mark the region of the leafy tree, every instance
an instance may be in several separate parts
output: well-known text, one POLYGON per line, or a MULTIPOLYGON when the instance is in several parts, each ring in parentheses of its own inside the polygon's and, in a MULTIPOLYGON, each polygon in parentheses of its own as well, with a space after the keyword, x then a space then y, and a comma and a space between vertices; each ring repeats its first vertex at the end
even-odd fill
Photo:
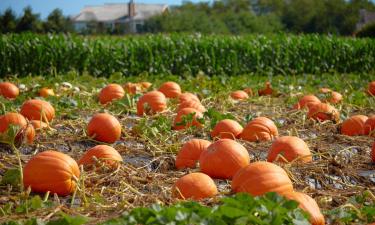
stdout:
POLYGON ((32 8, 29 6, 24 9, 24 13, 17 24, 16 29, 17 32, 31 31, 34 32, 41 32, 42 30, 42 24, 39 18, 39 14, 35 14, 32 12, 32 8))
POLYGON ((13 11, 9 8, 8 8, 0 18, 0 28, 1 33, 5 33, 14 32, 16 27, 17 21, 16 17, 13 11))
POLYGON ((62 32, 67 32, 72 30, 71 25, 71 23, 68 18, 64 17, 63 13, 62 13, 61 9, 56 8, 48 15, 47 20, 44 24, 44 31, 47 32, 55 33, 62 32))

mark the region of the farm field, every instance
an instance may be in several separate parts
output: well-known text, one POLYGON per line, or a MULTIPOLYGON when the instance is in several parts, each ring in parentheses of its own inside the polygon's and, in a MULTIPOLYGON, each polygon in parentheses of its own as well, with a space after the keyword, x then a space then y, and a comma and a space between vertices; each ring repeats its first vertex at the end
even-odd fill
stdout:
MULTIPOLYGON (((10 100, 0 96, 0 115, 20 111, 25 101, 36 98, 46 100, 54 107, 56 115, 46 128, 36 131, 35 142, 19 144, 13 142, 18 130, 10 129, 0 135, 0 224, 45 224, 80 224, 84 223, 131 224, 200 224, 206 221, 216 224, 275 224, 309 224, 306 215, 297 206, 275 195, 253 198, 246 195, 234 195, 232 179, 214 179, 218 192, 216 196, 197 201, 201 204, 181 202, 176 196, 176 191, 173 187, 177 180, 187 174, 201 171, 199 164, 196 168, 176 169, 176 157, 184 143, 194 138, 204 139, 214 143, 219 137, 211 137, 211 132, 217 123, 224 119, 233 119, 243 126, 258 117, 266 117, 272 120, 277 128, 278 134, 270 137, 295 136, 305 141, 312 154, 312 161, 291 160, 286 163, 274 162, 286 171, 295 191, 302 192, 312 197, 319 206, 327 224, 369 224, 375 222, 375 165, 371 158, 371 150, 375 138, 368 135, 347 136, 340 133, 343 122, 353 115, 375 115, 375 97, 366 94, 369 83, 375 79, 375 73, 347 74, 328 73, 319 75, 275 76, 242 75, 236 76, 208 76, 201 72, 195 76, 151 75, 142 75, 135 77, 125 77, 119 72, 105 78, 71 72, 57 76, 30 76, 6 79, 19 87, 20 93, 16 99, 10 100), (121 156, 122 163, 108 165, 101 160, 96 160, 94 168, 85 166, 80 168, 80 176, 73 180, 78 186, 68 196, 58 196, 51 193, 36 194, 26 187, 22 190, 19 162, 24 169, 32 157, 47 150, 53 150, 66 154, 78 162, 86 151, 99 144, 111 145, 121 156), (168 98, 166 107, 162 112, 146 115, 137 115, 137 103, 143 94, 158 89, 166 81, 174 81, 180 85, 182 92, 190 92, 197 96, 203 108, 202 117, 196 122, 192 114, 187 114, 178 124, 173 123, 180 105, 178 98, 168 98), (332 104, 341 115, 337 116, 330 111, 326 114, 331 120, 317 121, 309 117, 307 108, 298 110, 292 108, 303 95, 313 94, 323 101, 331 98, 334 94, 321 92, 320 88, 329 88, 342 94, 342 100, 332 104), (113 143, 105 143, 95 140, 97 136, 89 136, 87 128, 90 120, 96 113, 108 113, 117 118, 121 125, 121 137, 113 143), (125 96, 104 105, 100 104, 98 94, 110 82, 125 86, 125 96), (243 100, 232 100, 231 92, 250 88, 254 94, 243 100), (152 87, 137 89, 133 94, 126 82, 150 82, 152 87), (272 95, 259 96, 258 90, 262 90, 268 80, 272 86, 272 95), (44 86, 53 89, 55 96, 40 97, 39 92, 44 86), (178 126, 186 126, 194 122, 201 125, 178 130, 172 128, 178 126), (152 207, 144 210, 138 207, 152 207), (206 210, 214 210, 213 215, 206 210)), ((249 141, 239 136, 235 140, 247 150, 250 162, 265 161, 274 140, 249 141)), ((42 183, 38 178, 34 170, 35 182, 42 183)), ((105 128, 106 124, 98 124, 98 129, 105 128)))

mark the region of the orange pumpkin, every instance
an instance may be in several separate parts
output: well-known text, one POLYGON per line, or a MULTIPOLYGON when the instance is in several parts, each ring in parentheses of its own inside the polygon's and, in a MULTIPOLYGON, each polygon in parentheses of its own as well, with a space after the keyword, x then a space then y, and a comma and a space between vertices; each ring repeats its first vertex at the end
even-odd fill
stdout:
POLYGON ((78 162, 79 165, 90 165, 95 164, 94 156, 102 161, 107 165, 111 167, 116 167, 120 164, 119 163, 123 161, 122 157, 117 150, 110 146, 104 145, 98 145, 88 150, 81 158, 78 162))
POLYGON ((229 139, 220 139, 209 146, 206 151, 202 152, 199 160, 201 172, 206 174, 213 178, 224 179, 230 179, 242 168, 248 165, 250 161, 250 157, 247 150, 239 143, 233 140, 229 139))
POLYGON ((352 116, 343 122, 341 126, 341 132, 342 134, 350 136, 363 135, 365 134, 365 122, 367 121, 368 117, 363 115, 354 115, 356 116, 352 116))
POLYGON ((299 102, 292 107, 295 109, 301 109, 306 107, 309 108, 312 104, 321 103, 321 101, 314 95, 307 95, 303 97, 299 100, 299 102))
POLYGON ((331 104, 336 104, 342 101, 343 97, 340 93, 333 91, 332 93, 331 91, 331 96, 328 100, 328 102, 333 103, 331 104))
POLYGON ((125 93, 124 89, 119 85, 117 84, 109 84, 101 90, 99 96, 99 100, 101 104, 106 104, 114 100, 120 99, 124 97, 125 93))
POLYGON ((259 96, 270 95, 272 95, 274 91, 271 86, 271 83, 267 81, 265 84, 265 88, 260 90, 258 90, 258 92, 259 96))
POLYGON ((375 136, 375 115, 373 115, 369 117, 366 121, 364 125, 365 129, 364 127, 365 131, 364 134, 366 135, 375 136))
POLYGON ((129 82, 125 84, 124 87, 124 91, 125 91, 129 94, 136 94, 137 90, 138 89, 136 84, 129 82))
POLYGON ((143 89, 145 90, 150 88, 152 85, 152 83, 148 82, 139 82, 139 84, 142 88, 143 89))
POLYGON ((329 120, 336 121, 336 123, 339 119, 339 112, 332 106, 328 104, 324 103, 319 103, 313 105, 309 108, 308 117, 319 121, 324 121, 329 120))
POLYGON ((253 96, 253 90, 250 88, 245 88, 246 89, 242 90, 248 94, 248 96, 253 96))
POLYGON ((292 191, 294 192, 289 192, 282 194, 288 199, 293 200, 299 203, 299 207, 310 215, 310 221, 312 225, 325 225, 325 220, 323 214, 322 214, 318 205, 315 200, 306 194, 300 192, 296 192, 292 191))
POLYGON ((200 102, 199 98, 195 95, 191 93, 187 92, 185 92, 179 95, 179 103, 181 104, 186 101, 191 101, 191 100, 193 101, 200 102))
POLYGON ((271 140, 275 137, 278 136, 278 130, 276 126, 273 121, 265 117, 258 117, 251 121, 250 121, 244 129, 240 136, 241 138, 242 139, 253 142, 258 141, 267 141, 271 140))
POLYGON ((177 98, 181 93, 181 89, 179 85, 177 83, 173 82, 164 82, 159 89, 159 91, 163 93, 167 98, 177 98))
POLYGON ((21 107, 21 109, 20 113, 24 116, 30 120, 40 120, 46 122, 50 122, 55 116, 55 111, 51 104, 49 102, 37 99, 32 99, 32 100, 25 101, 21 107))
POLYGON ((30 122, 33 127, 37 130, 48 128, 48 124, 44 122, 37 120, 31 120, 30 122))
POLYGON ((49 88, 45 88, 47 87, 40 89, 39 92, 39 96, 45 98, 49 97, 50 96, 55 96, 54 90, 49 88))
POLYGON ((241 192, 245 192, 250 194, 254 196, 258 196, 270 192, 275 192, 281 194, 293 191, 293 187, 292 183, 284 169, 272 163, 259 161, 258 162, 252 163, 238 171, 233 178, 231 186, 233 191, 236 193, 241 192))
POLYGON ((109 143, 113 143, 119 139, 121 135, 121 126, 118 120, 113 116, 109 114, 105 113, 98 113, 93 116, 88 125, 87 129, 88 135, 98 141, 109 143))
POLYGON ((367 93, 370 95, 375 96, 375 81, 373 81, 369 83, 367 93))
POLYGON ((23 142, 25 139, 28 144, 32 144, 34 140, 35 136, 35 131, 33 127, 27 123, 26 119, 20 114, 16 113, 7 113, 4 115, 0 116, 0 133, 4 133, 8 130, 10 125, 16 126, 20 127, 18 133, 15 138, 17 143, 18 142, 23 142))
POLYGON ((320 88, 320 92, 323 93, 327 93, 332 92, 332 90, 328 88, 322 87, 324 88, 320 88))
POLYGON ((172 127, 176 130, 180 130, 188 128, 193 126, 198 127, 202 127, 203 125, 197 120, 203 117, 203 114, 197 110, 193 108, 184 108, 180 110, 179 110, 175 118, 174 123, 174 127, 172 127), (186 124, 182 124, 180 123, 184 122, 184 118, 187 118, 190 114, 194 114, 193 115, 192 121, 186 121, 186 124))
POLYGON ((241 90, 237 90, 237 91, 232 92, 230 95, 232 99, 237 100, 244 100, 249 98, 248 94, 245 92, 241 90))
POLYGON ((73 193, 77 185, 77 181, 80 175, 79 167, 74 159, 67 155, 56 151, 46 151, 37 154, 28 161, 23 170, 24 186, 27 187, 31 187, 32 192, 45 193, 49 191, 53 194, 55 193, 61 196, 65 196, 73 193))
POLYGON ((199 173, 191 173, 184 176, 178 179, 172 189, 172 195, 177 198, 184 199, 203 200, 201 199, 213 197, 218 194, 217 188, 215 183, 210 177, 205 174, 197 172, 199 173))
POLYGON ((200 102, 193 100, 187 100, 189 101, 185 101, 179 104, 178 109, 178 111, 184 108, 193 108, 200 112, 205 112, 206 110, 206 109, 200 102))
POLYGON ((166 98, 163 93, 162 93, 158 91, 152 91, 147 93, 140 97, 137 103, 137 115, 141 116, 145 113, 147 114, 151 113, 162 112, 166 109, 167 105, 167 101, 166 98))
POLYGON ((291 136, 282 136, 284 137, 277 138, 273 143, 269 150, 268 155, 267 161, 272 162, 273 162, 277 159, 278 162, 285 162, 285 158, 288 162, 290 162, 298 158, 299 158, 298 161, 301 162, 307 163, 312 161, 312 158, 310 150, 306 143, 301 139, 297 137, 291 136), (284 157, 278 157, 278 155, 282 155, 284 157))
POLYGON ((191 168, 195 168, 200 156, 202 152, 206 150, 211 143, 211 142, 206 140, 200 139, 192 139, 184 144, 177 155, 175 165, 177 169, 191 168))
POLYGON ((15 99, 19 94, 19 90, 17 86, 12 83, 8 82, 0 82, 0 96, 2 96, 8 99, 15 99))
POLYGON ((243 127, 236 121, 229 119, 224 119, 217 123, 211 132, 211 137, 218 137, 222 139, 224 138, 231 139, 235 139, 239 137, 243 130, 243 127))
POLYGON ((374 144, 373 143, 371 154, 372 158, 372 162, 375 163, 375 141, 374 144))

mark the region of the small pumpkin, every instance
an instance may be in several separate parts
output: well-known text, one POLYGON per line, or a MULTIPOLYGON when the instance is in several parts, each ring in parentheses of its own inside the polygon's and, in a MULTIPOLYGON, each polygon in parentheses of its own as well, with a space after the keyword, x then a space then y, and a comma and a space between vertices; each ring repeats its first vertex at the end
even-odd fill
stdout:
POLYGON ((30 122, 33 127, 37 130, 48 128, 48 124, 44 122, 37 120, 31 120, 30 122))
POLYGON ((240 135, 241 139, 253 142, 258 141, 267 141, 271 140, 275 137, 278 136, 278 130, 276 126, 273 121, 265 117, 257 117, 248 123, 240 135))
POLYGON ((342 134, 350 136, 363 135, 365 134, 365 124, 368 119, 368 117, 363 115, 354 115, 356 116, 352 116, 343 122, 341 126, 341 132, 342 134))
POLYGON ((245 88, 246 89, 242 90, 248 94, 248 96, 253 96, 253 90, 250 88, 245 88))
POLYGON ((200 139, 192 139, 184 144, 177 155, 175 165, 177 169, 191 168, 195 168, 196 164, 199 159, 202 152, 206 150, 211 143, 211 142, 206 140, 200 139))
POLYGON ((15 99, 19 94, 19 88, 15 85, 13 83, 7 82, 0 82, 0 96, 2 96, 8 99, 15 99))
POLYGON ((229 119, 225 119, 220 121, 215 125, 215 126, 211 132, 211 137, 218 137, 222 139, 224 138, 231 139, 235 139, 239 137, 243 130, 243 127, 236 121, 229 119))
POLYGON ((215 183, 210 177, 205 174, 197 172, 198 173, 191 173, 184 176, 178 179, 172 189, 172 195, 177 198, 182 199, 187 199, 200 200, 212 197, 218 194, 217 188, 215 183))
POLYGON ((93 116, 90 121, 87 128, 88 136, 93 137, 95 140, 108 143, 113 143, 118 140, 120 139, 121 133, 121 126, 118 120, 113 116, 109 114, 105 113, 98 113, 93 116))
POLYGON ((167 98, 177 98, 181 93, 181 89, 179 85, 177 83, 173 82, 169 81, 171 82, 166 82, 161 85, 159 89, 159 91, 163 93, 167 98))
POLYGON ((199 98, 195 95, 191 93, 187 92, 185 92, 179 95, 179 103, 181 104, 186 101, 192 101, 190 100, 200 102, 199 98))
POLYGON ((242 192, 248 193, 254 196, 259 196, 269 192, 275 192, 281 194, 293 191, 293 187, 292 183, 284 169, 272 163, 260 161, 251 163, 237 172, 233 178, 231 185, 232 189, 235 193, 242 192))
POLYGON ((99 96, 99 100, 101 104, 106 104, 114 100, 116 100, 120 99, 124 97, 125 93, 124 89, 119 85, 117 84, 109 84, 100 91, 99 96))
POLYGON ((131 83, 132 82, 127 82, 126 84, 125 82, 124 88, 123 88, 126 93, 131 94, 136 94, 138 89, 137 84, 131 83))
POLYGON ((200 112, 202 112, 202 113, 206 111, 206 109, 200 102, 193 100, 187 100, 189 101, 185 101, 179 104, 178 109, 178 111, 184 108, 193 108, 200 112))
POLYGON ((4 115, 0 116, 0 133, 4 133, 8 130, 10 125, 16 126, 20 127, 18 133, 15 138, 15 141, 18 143, 23 142, 25 139, 28 144, 32 144, 34 140, 35 136, 35 131, 33 127, 34 126, 29 125, 26 120, 21 114, 15 113, 9 112, 11 113, 7 113, 4 115))
POLYGON ((145 113, 146 114, 159 112, 163 112, 167 107, 167 100, 163 93, 162 93, 158 91, 152 91, 147 93, 140 97, 137 103, 137 115, 141 116, 145 113))
POLYGON ((372 96, 375 96, 375 81, 371 81, 373 82, 370 82, 368 86, 367 93, 372 96))
POLYGON ((333 91, 332 93, 331 91, 331 96, 328 100, 328 102, 333 103, 331 104, 336 104, 342 101, 343 97, 340 93, 333 91))
POLYGON ((258 95, 261 96, 272 95, 274 91, 271 86, 271 83, 267 81, 265 84, 265 88, 260 90, 258 90, 258 95))
POLYGON ((301 109, 306 107, 308 108, 312 105, 317 103, 321 103, 321 101, 314 95, 306 95, 304 96, 300 99, 298 103, 293 106, 294 109, 301 109))
POLYGON ((246 92, 241 90, 237 90, 237 91, 232 92, 230 95, 232 99, 237 100, 244 100, 249 98, 249 96, 246 92))
POLYGON ((80 175, 80 171, 76 161, 69 156, 65 154, 55 151, 45 151, 40 153, 39 153, 30 159, 25 166, 23 170, 24 185, 26 188, 30 187, 33 192, 41 193, 45 193, 49 191, 53 194, 55 193, 60 196, 65 196, 73 193, 76 188, 78 179, 80 175))
POLYGON ((193 108, 184 108, 180 110, 179 110, 176 116, 174 121, 174 125, 173 129, 178 130, 180 130, 188 128, 193 126, 197 127, 201 127, 203 126, 199 121, 200 118, 203 118, 203 114, 197 110, 193 108), (192 115, 192 120, 190 121, 191 120, 184 121, 184 119, 186 119, 191 115, 192 115), (181 124, 185 122, 187 123, 185 124, 181 124))
POLYGON ((95 157, 103 162, 107 165, 111 167, 116 167, 120 164, 119 163, 123 161, 122 157, 117 150, 110 146, 106 145, 98 145, 85 152, 85 153, 78 162, 79 165, 86 165, 86 166, 95 164, 95 162, 94 157, 95 157))
POLYGON ((49 97, 50 96, 55 96, 54 90, 53 89, 44 87, 45 88, 40 89, 39 92, 39 96, 45 98, 49 97))
POLYGON ((37 99, 32 99, 32 100, 25 101, 21 107, 21 109, 20 113, 24 116, 30 120, 40 120, 44 122, 50 122, 55 116, 55 110, 51 104, 49 102, 37 99))
POLYGON ((373 115, 369 117, 366 121, 364 125, 365 129, 364 134, 366 135, 375 136, 375 115, 373 115))
POLYGON ((315 200, 306 194, 300 192, 296 192, 292 191, 294 192, 287 192, 283 194, 287 199, 292 200, 293 200, 299 203, 299 207, 310 215, 310 223, 313 225, 325 225, 325 219, 322 213, 321 212, 319 207, 315 200))
POLYGON ((239 143, 233 140, 229 139, 221 139, 208 146, 207 150, 202 152, 199 160, 201 172, 206 174, 213 178, 224 179, 231 179, 235 174, 238 171, 242 168, 247 166, 250 161, 250 157, 248 151, 239 143))
POLYGON ((279 162, 286 162, 284 161, 290 162, 298 158, 299 163, 300 162, 306 163, 312 161, 312 156, 309 148, 307 144, 301 139, 297 137, 291 136, 282 136, 284 137, 277 138, 272 144, 272 145, 269 150, 268 155, 267 161, 272 162, 276 160, 279 162), (278 155, 282 155, 284 157, 278 157, 278 155))
POLYGON ((331 120, 336 122, 339 121, 339 113, 336 109, 336 108, 326 103, 320 103, 312 105, 309 109, 308 115, 308 117, 316 120, 321 121, 331 120))
POLYGON ((152 83, 148 82, 139 82, 139 85, 143 88, 141 89, 145 90, 149 89, 152 85, 152 83))

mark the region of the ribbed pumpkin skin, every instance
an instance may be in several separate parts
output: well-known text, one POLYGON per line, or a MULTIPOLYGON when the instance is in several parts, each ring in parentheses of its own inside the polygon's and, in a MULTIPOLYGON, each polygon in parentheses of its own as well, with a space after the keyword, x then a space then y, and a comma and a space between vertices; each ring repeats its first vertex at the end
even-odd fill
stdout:
POLYGON ((271 84, 270 82, 266 82, 265 84, 265 88, 260 90, 258 90, 258 94, 259 96, 272 95, 273 93, 273 89, 271 88, 271 84))
POLYGON ((35 136, 35 131, 33 127, 33 126, 27 124, 27 122, 25 118, 21 114, 15 113, 7 113, 4 115, 0 116, 0 133, 3 133, 7 131, 10 125, 19 126, 20 128, 19 132, 16 137, 16 142, 22 141, 24 139, 21 137, 26 137, 26 140, 28 144, 32 144, 34 140, 35 136))
POLYGON ((313 104, 320 103, 322 102, 314 95, 307 95, 305 96, 304 96, 300 99, 298 103, 293 106, 294 109, 299 109, 306 108, 304 107, 311 108, 309 107, 313 104))
POLYGON ((30 186, 33 192, 42 193, 51 192, 51 194, 55 193, 61 196, 65 196, 70 194, 75 191, 76 186, 76 182, 73 177, 79 178, 80 174, 79 168, 76 161, 69 156, 65 154, 55 151, 46 151, 40 153, 36 155, 28 161, 23 170, 24 184, 26 188, 30 186))
POLYGON ((140 97, 137 103, 137 115, 141 116, 145 113, 149 113, 145 110, 145 105, 147 104, 148 108, 149 106, 151 111, 150 113, 162 112, 167 108, 167 100, 163 93, 162 93, 158 91, 152 91, 147 93, 140 97))
POLYGON ((278 130, 276 126, 273 121, 265 117, 258 117, 253 120, 249 122, 240 135, 241 139, 253 142, 260 141, 267 141, 271 140, 275 137, 278 136, 278 130))
POLYGON ((120 99, 124 97, 125 93, 124 89, 119 85, 117 84, 109 84, 101 90, 99 96, 99 100, 101 104, 106 104, 114 100, 120 99))
POLYGON ((0 95, 8 99, 15 99, 19 94, 19 90, 17 86, 12 83, 8 82, 0 82, 0 95))
POLYGON ((211 137, 218 137, 221 139, 225 139, 223 138, 230 139, 235 139, 239 137, 243 130, 243 127, 236 121, 229 119, 224 119, 217 123, 211 132, 211 137))
POLYGON ((341 132, 342 134, 350 136, 363 135, 365 134, 365 122, 367 121, 368 117, 363 115, 354 115, 356 116, 352 116, 343 122, 341 126, 341 132))
POLYGON ((185 93, 180 94, 178 98, 179 98, 179 103, 181 104, 186 101, 191 101, 189 100, 200 102, 199 98, 195 95, 191 93, 187 92, 183 92, 185 93))
POLYGON ((113 116, 109 114, 105 113, 98 113, 93 116, 88 125, 87 130, 89 136, 92 137, 94 136, 94 139, 98 141, 109 143, 113 143, 119 139, 121 135, 121 126, 118 120, 113 116))
POLYGON ((30 122, 35 129, 37 130, 41 129, 48 128, 48 127, 47 123, 37 120, 31 120, 30 122))
POLYGON ((184 108, 193 108, 200 112, 205 112, 206 110, 206 108, 199 102, 195 100, 188 100, 186 101, 185 101, 179 104, 178 109, 178 111, 184 108))
POLYGON ((54 90, 49 88, 42 88, 41 90, 40 88, 39 95, 41 97, 46 98, 50 96, 55 96, 54 90))
POLYGON ((174 121, 174 125, 173 129, 178 130, 180 130, 188 128, 192 126, 198 127, 202 127, 202 124, 198 122, 197 118, 202 118, 203 116, 203 114, 197 110, 192 108, 184 108, 180 110, 179 110, 176 116, 174 121), (183 117, 186 116, 193 113, 194 113, 193 120, 191 123, 190 120, 187 124, 183 125, 177 125, 183 121, 183 117))
POLYGON ((21 107, 21 109, 20 113, 24 116, 30 120, 40 120, 45 121, 47 119, 50 123, 55 116, 55 110, 49 102, 37 99, 32 99, 32 100, 25 101, 21 107))
MULTIPOLYGON (((301 139, 297 137, 291 136, 284 136, 276 139, 273 143, 269 150, 268 155, 267 161, 272 162, 274 162, 277 158, 279 154, 283 156, 289 163, 297 158, 299 158, 298 161, 306 163, 312 161, 312 158, 310 150, 307 144, 301 139)), ((279 157, 277 161, 280 162, 285 162, 285 160, 280 157, 279 157)))
POLYGON ((367 92, 368 92, 369 95, 375 96, 375 81, 373 81, 369 83, 367 92))
POLYGON ((325 219, 322 213, 321 212, 319 207, 315 200, 306 194, 299 192, 288 192, 283 194, 287 199, 294 200, 299 203, 299 207, 305 211, 310 215, 310 223, 313 225, 324 225, 325 223, 325 219))
POLYGON ((177 169, 191 168, 195 168, 196 164, 199 159, 202 152, 206 150, 211 143, 211 142, 206 140, 200 139, 192 139, 184 144, 177 155, 175 165, 177 169))
POLYGON ((237 91, 232 92, 230 95, 232 99, 237 100, 244 100, 249 98, 249 96, 246 92, 241 90, 237 90, 237 91))
POLYGON ((181 94, 181 90, 180 86, 177 83, 173 82, 165 82, 160 86, 159 91, 163 93, 167 98, 176 98, 181 94))
POLYGON ((311 118, 320 121, 324 121, 328 120, 337 121, 339 120, 339 112, 332 106, 328 104, 324 103, 318 103, 320 104, 315 104, 310 107, 308 114, 308 118, 311 118))
POLYGON ((96 157, 97 159, 101 159, 105 164, 112 167, 116 167, 119 163, 123 161, 122 157, 117 150, 110 146, 104 145, 98 145, 85 152, 85 153, 78 162, 79 165, 91 165, 95 163, 93 157, 96 157))
POLYGON ((206 151, 202 152, 199 160, 201 172, 206 174, 213 178, 224 179, 230 179, 242 168, 247 166, 250 161, 250 157, 247 150, 242 145, 235 141, 230 139, 220 139, 209 146, 206 151))
POLYGON ((366 120, 364 127, 365 125, 365 135, 368 135, 373 134, 370 136, 375 136, 375 115, 371 116, 366 120))
POLYGON ((241 192, 245 192, 250 194, 256 196, 262 195, 268 192, 275 192, 280 194, 293 191, 293 187, 292 183, 287 174, 282 168, 272 163, 259 161, 259 162, 252 163, 238 171, 233 178, 231 186, 233 191, 236 193, 241 192))
POLYGON ((177 198, 184 199, 188 199, 199 200, 215 196, 218 193, 216 185, 210 177, 205 174, 201 173, 190 173, 178 179, 173 188, 172 189, 172 195, 177 198))

